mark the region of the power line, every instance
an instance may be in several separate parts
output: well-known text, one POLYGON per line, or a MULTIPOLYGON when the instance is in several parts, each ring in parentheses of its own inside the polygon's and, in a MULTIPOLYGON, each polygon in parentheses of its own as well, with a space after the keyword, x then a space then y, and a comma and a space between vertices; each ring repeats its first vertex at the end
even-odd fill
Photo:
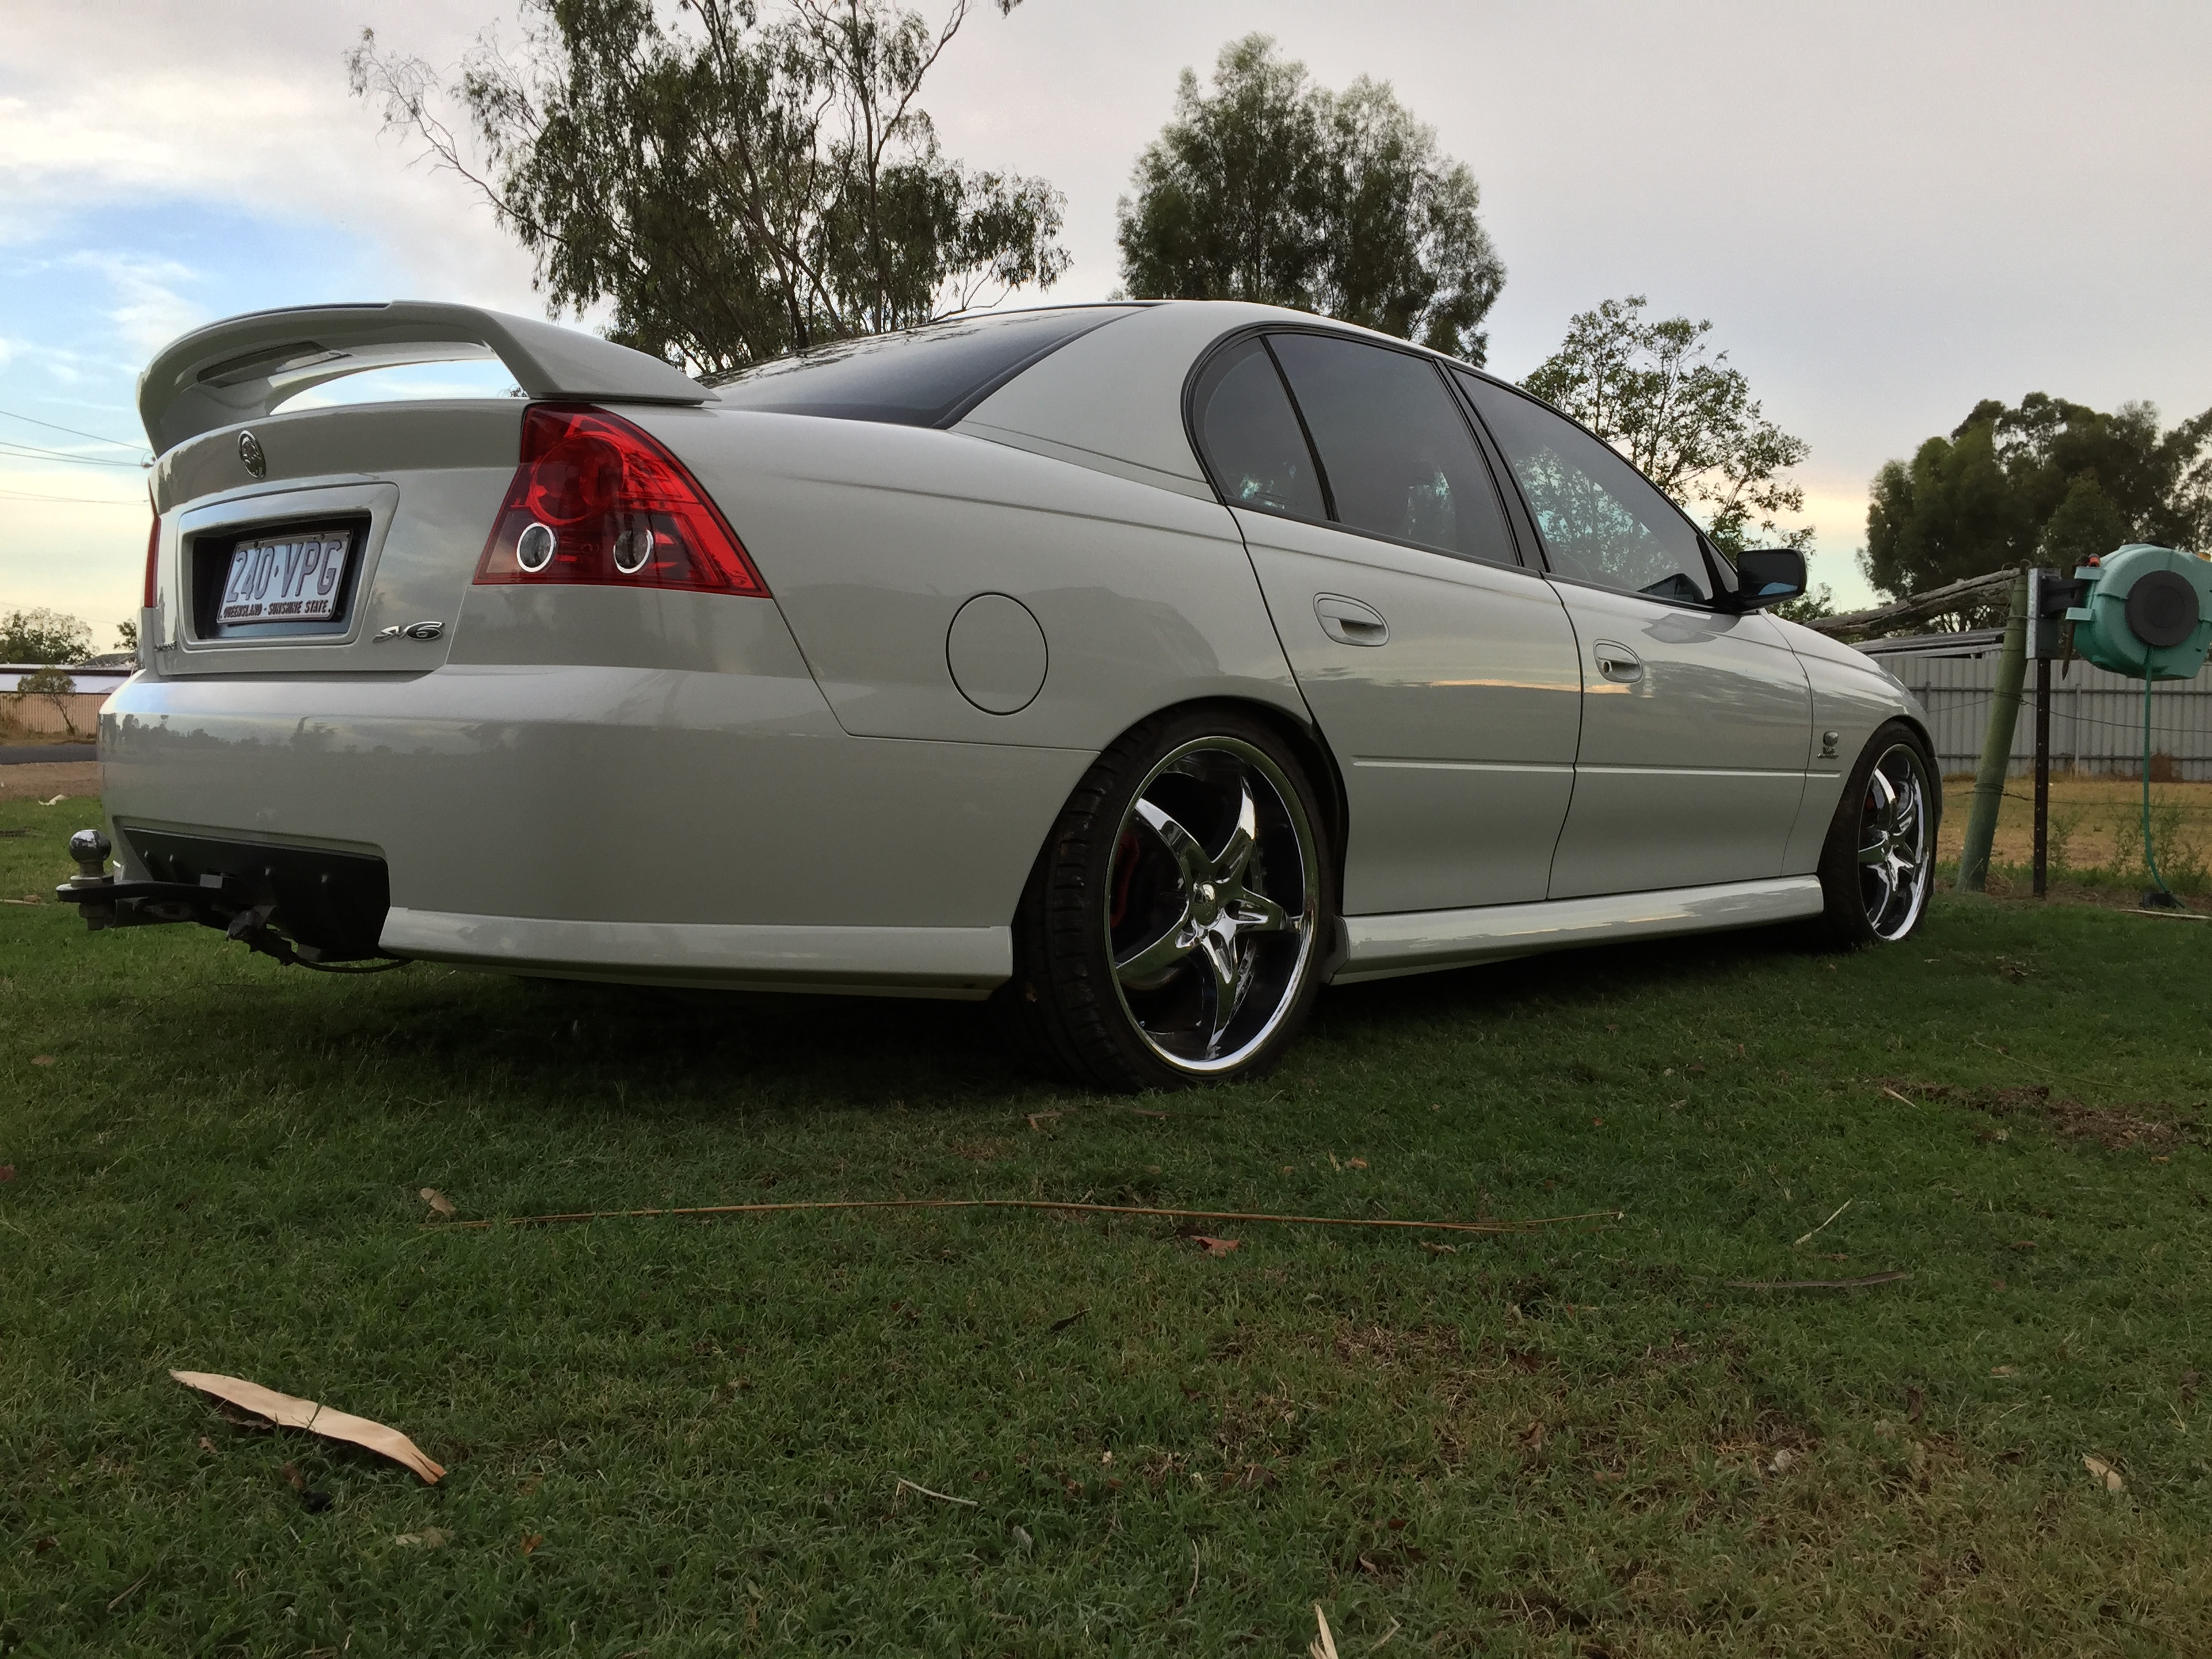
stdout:
POLYGON ((145 502, 131 498, 86 498, 58 496, 35 493, 0 489, 0 499, 33 501, 110 506, 144 506, 145 502))
POLYGON ((9 458, 56 461, 70 464, 143 470, 143 463, 88 457, 0 440, 0 455, 9 458))
POLYGON ((118 447, 138 450, 145 449, 147 446, 142 443, 118 441, 9 410, 0 410, 0 416, 76 436, 87 438, 118 447))

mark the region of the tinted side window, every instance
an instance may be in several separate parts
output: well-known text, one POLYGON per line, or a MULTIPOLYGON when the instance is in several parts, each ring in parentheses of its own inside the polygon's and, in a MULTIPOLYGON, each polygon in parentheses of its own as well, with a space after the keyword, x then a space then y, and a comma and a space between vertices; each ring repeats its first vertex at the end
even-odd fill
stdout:
POLYGON ((1263 509, 1315 520, 1327 517, 1310 450, 1273 362, 1259 340, 1248 339, 1217 355, 1206 366, 1195 389, 1194 405, 1200 441, 1218 489, 1228 504, 1263 509))
POLYGON ((1486 380, 1463 374, 1458 375, 1522 486, 1553 567, 1560 574, 1674 601, 1704 603, 1711 599, 1710 581, 1694 530, 1656 489, 1612 449, 1540 403, 1486 380))
POLYGON ((1129 313, 1130 307, 1095 307, 981 316, 937 323, 904 332, 852 339, 746 368, 718 382, 722 406, 921 426, 949 425, 984 397, 1063 343, 1129 313))
POLYGON ((1461 413, 1432 364, 1416 356, 1346 339, 1308 334, 1283 334, 1271 339, 1318 452, 1337 520, 1345 526, 1478 560, 1509 564, 1517 562, 1491 477, 1461 413))

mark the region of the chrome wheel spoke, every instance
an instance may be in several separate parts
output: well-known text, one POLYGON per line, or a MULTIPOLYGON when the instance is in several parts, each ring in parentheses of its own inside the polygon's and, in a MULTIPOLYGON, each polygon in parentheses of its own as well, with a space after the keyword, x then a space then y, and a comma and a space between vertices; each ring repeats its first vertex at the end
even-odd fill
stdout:
POLYGON ((1120 983, 1131 989, 1144 990, 1158 988, 1189 957, 1199 942, 1187 914, 1155 940, 1115 962, 1115 975, 1120 983))
POLYGON ((1208 1030, 1205 1050, 1209 1057, 1217 1052, 1222 1037, 1237 1012, 1242 990, 1249 984, 1249 978, 1231 943, 1210 931, 1202 935, 1199 944, 1210 974, 1206 988, 1208 1030))
POLYGON ((1241 799, 1237 824, 1219 856, 1212 860, 1213 879, 1224 884, 1240 884, 1256 846, 1257 823, 1256 806, 1248 782, 1241 786, 1241 799))
POLYGON ((1149 800, 1139 799, 1135 805, 1135 813, 1152 830, 1180 866, 1187 888, 1213 879, 1214 861, 1206 855, 1201 844, 1174 817, 1149 800))
POLYGON ((1233 918, 1240 933, 1279 932, 1293 927, 1292 920, 1284 907, 1265 895, 1246 888, 1233 901, 1226 913, 1233 918))

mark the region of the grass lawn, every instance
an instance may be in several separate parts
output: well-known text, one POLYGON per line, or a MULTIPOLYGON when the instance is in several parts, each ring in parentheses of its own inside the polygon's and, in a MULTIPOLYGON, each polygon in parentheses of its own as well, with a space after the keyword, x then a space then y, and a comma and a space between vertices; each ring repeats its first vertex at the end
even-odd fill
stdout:
MULTIPOLYGON (((2199 1653, 2212 1650, 2212 1489, 2205 1017, 2212 926, 2094 909, 1945 899, 1911 945, 1838 959, 1765 933, 1588 953, 1333 992, 1284 1072, 1264 1085, 1129 1102, 1055 1091, 1002 1059, 987 1010, 958 1005, 739 998, 511 981, 422 967, 357 981, 281 969, 197 927, 90 934, 52 903, 0 909, 0 1650, 10 1654, 1304 1653, 1322 1603, 1341 1654, 2199 1653), (1622 1220, 1499 1238, 1238 1224, 1233 1254, 1211 1255, 1166 1221, 915 1211, 469 1231, 426 1223, 425 1185, 471 1216, 842 1196, 1028 1196, 1346 1215, 1528 1217, 1619 1208, 1622 1220), (434 1488, 386 1461, 300 1433, 241 1428, 166 1376, 171 1367, 234 1374, 398 1425, 452 1472, 434 1488), (1727 1281, 1853 1278, 1896 1268, 1911 1278, 1854 1291, 1744 1290, 1727 1281)), ((1 805, 0 894, 49 890, 90 804, 1 805)))

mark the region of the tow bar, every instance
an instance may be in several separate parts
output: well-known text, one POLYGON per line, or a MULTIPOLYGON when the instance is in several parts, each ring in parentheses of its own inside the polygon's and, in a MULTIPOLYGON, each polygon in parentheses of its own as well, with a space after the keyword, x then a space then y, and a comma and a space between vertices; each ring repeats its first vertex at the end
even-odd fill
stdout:
MULTIPOLYGON (((219 929, 228 938, 286 964, 337 972, 327 958, 356 959, 361 951, 337 952, 288 937, 281 931, 280 902, 272 870, 256 879, 234 872, 203 872, 196 881, 118 880, 108 869, 113 843, 103 831, 95 828, 76 831, 67 845, 79 872, 55 890, 58 902, 75 904, 89 931, 191 922, 219 929)), ((400 959, 388 959, 374 966, 342 970, 361 972, 405 965, 400 959)))

